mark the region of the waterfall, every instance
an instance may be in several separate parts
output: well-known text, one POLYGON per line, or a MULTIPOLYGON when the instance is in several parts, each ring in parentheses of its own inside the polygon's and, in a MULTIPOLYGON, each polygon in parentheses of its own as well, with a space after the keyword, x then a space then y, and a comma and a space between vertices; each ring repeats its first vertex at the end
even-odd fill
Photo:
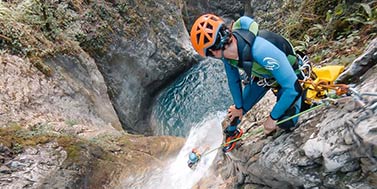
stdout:
POLYGON ((225 73, 222 62, 214 59, 207 59, 193 67, 175 81, 165 90, 159 95, 153 108, 151 123, 155 135, 171 135, 185 137, 186 142, 177 156, 165 161, 163 166, 157 164, 154 169, 147 172, 141 175, 130 176, 123 184, 124 188, 157 189, 168 189, 172 188, 177 189, 188 189, 196 185, 202 178, 211 174, 211 166, 219 150, 215 150, 203 156, 199 162, 195 170, 190 169, 187 164, 189 154, 193 148, 197 148, 201 154, 207 148, 207 152, 220 147, 223 141, 223 137, 221 123, 224 119, 226 110, 232 102, 228 88, 225 73))
POLYGON ((224 119, 225 113, 217 112, 217 113, 208 115, 203 121, 193 126, 189 133, 185 144, 177 156, 169 160, 167 160, 165 166, 157 168, 137 178, 129 178, 125 183, 125 188, 156 189, 190 189, 202 178, 211 173, 211 166, 219 150, 210 151, 219 147, 223 140, 221 121, 224 119), (203 155, 195 169, 190 169, 187 164, 189 154, 193 148, 197 148, 202 153, 206 148, 208 153, 203 155))

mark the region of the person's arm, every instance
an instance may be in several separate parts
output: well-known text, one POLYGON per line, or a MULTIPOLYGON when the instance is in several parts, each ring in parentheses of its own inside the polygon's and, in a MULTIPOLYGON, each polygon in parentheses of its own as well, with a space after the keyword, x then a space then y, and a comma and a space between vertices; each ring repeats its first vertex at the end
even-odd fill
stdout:
POLYGON ((301 94, 302 90, 297 77, 285 54, 279 49, 271 43, 265 39, 257 36, 252 49, 254 59, 257 63, 261 65, 266 69, 270 71, 276 80, 281 86, 282 94, 280 98, 275 105, 271 111, 270 116, 273 120, 277 120, 281 118, 284 114, 287 109, 294 104, 301 94))
POLYGON ((223 62, 225 67, 225 71, 227 76, 228 84, 231 94, 233 98, 234 104, 237 109, 241 109, 243 107, 242 94, 242 88, 240 76, 238 69, 238 68, 235 67, 229 64, 227 60, 224 60, 223 62))

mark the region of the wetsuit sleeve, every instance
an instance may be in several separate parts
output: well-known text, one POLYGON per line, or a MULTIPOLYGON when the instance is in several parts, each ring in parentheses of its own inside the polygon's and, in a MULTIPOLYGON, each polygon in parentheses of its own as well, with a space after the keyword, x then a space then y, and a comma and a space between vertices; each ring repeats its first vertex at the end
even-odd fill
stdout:
POLYGON ((282 95, 273 108, 270 114, 272 119, 277 120, 281 118, 284 114, 286 110, 290 108, 290 106, 294 104, 301 94, 301 89, 298 83, 298 79, 288 60, 283 52, 271 43, 265 39, 261 37, 256 37, 252 50, 253 57, 255 61, 267 70, 271 72, 273 76, 280 85, 282 90, 282 95))
POLYGON ((234 103, 237 109, 241 108, 243 107, 242 94, 242 88, 240 76, 238 69, 230 64, 227 60, 224 60, 223 62, 224 64, 228 82, 228 84, 231 94, 233 98, 234 103))

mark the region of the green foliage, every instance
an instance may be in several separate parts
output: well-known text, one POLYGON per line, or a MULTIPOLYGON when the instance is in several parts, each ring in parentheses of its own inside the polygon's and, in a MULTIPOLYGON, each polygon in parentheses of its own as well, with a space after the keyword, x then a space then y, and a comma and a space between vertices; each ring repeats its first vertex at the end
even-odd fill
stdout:
POLYGON ((284 26, 283 30, 288 38, 289 38, 297 50, 305 51, 311 55, 311 60, 315 63, 321 64, 324 63, 330 63, 348 65, 361 53, 366 41, 370 40, 377 35, 377 1, 366 1, 369 3, 355 3, 343 0, 316 0, 312 1, 304 1, 297 13, 290 14, 283 24, 277 24, 284 26))
POLYGON ((377 21, 377 11, 376 6, 372 9, 370 5, 365 3, 362 3, 358 5, 360 6, 359 11, 351 14, 350 17, 345 18, 345 20, 351 23, 355 24, 370 25, 374 27, 376 27, 377 21))
POLYGON ((49 128, 50 128, 48 124, 46 123, 40 123, 30 126, 28 132, 24 131, 23 134, 23 136, 28 137, 34 137, 46 135, 52 135, 50 131, 49 133, 49 128))
POLYGON ((64 148, 67 152, 67 158, 71 161, 75 162, 79 162, 80 160, 81 152, 82 154, 83 148, 78 144, 70 143, 70 144, 64 147, 64 148))
MULTIPOLYGON (((160 28, 169 27, 177 27, 175 24, 177 19, 171 13, 175 10, 168 7, 165 9, 155 8, 166 2, 156 2, 152 0, 98 1, 72 0, 24 0, 22 1, 0 1, 0 49, 12 54, 16 54, 24 57, 28 57, 37 68, 47 75, 51 75, 51 70, 43 62, 44 58, 58 54, 75 54, 79 53, 83 50, 94 56, 100 56, 107 51, 108 47, 119 37, 133 38, 136 36, 140 36, 142 32, 156 33, 163 30, 160 28), (145 27, 151 25, 156 27, 145 27)), ((179 1, 167 0, 167 4, 175 4, 178 8, 179 1)))
POLYGON ((53 1, 31 0, 25 0, 18 3, 12 3, 0 2, 0 47, 10 53, 30 58, 30 61, 43 73, 47 75, 51 75, 51 69, 43 63, 43 58, 46 57, 51 56, 57 53, 66 53, 75 52, 77 48, 69 39, 68 35, 62 35, 64 29, 74 20, 75 15, 67 10, 63 3, 57 4, 53 1))
POLYGON ((72 10, 68 8, 68 3, 54 3, 54 1, 42 0, 25 0, 20 3, 15 9, 15 13, 19 22, 36 27, 42 31, 46 37, 50 40, 55 40, 66 28, 68 26, 79 17, 75 14, 72 10))
POLYGON ((327 26, 324 26, 320 24, 314 24, 313 27, 312 27, 307 30, 307 34, 305 35, 309 34, 310 35, 319 37, 325 40, 327 40, 328 33, 329 31, 327 26))
POLYGON ((309 48, 310 42, 310 37, 308 35, 304 35, 304 40, 298 41, 296 41, 295 50, 297 50, 303 52, 307 49, 309 48))

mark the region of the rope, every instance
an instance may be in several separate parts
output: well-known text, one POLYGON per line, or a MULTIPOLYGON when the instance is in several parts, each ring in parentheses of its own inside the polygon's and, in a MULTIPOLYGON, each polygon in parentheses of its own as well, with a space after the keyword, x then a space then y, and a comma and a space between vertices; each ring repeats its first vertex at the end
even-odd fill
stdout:
MULTIPOLYGON (((275 124, 278 125, 290 120, 294 118, 304 114, 310 112, 314 110, 325 106, 332 102, 334 103, 335 102, 336 104, 336 100, 330 98, 324 99, 323 99, 321 104, 318 105, 299 113, 287 118, 280 121, 275 124)), ((247 132, 242 136, 238 138, 232 140, 225 143, 223 143, 218 147, 210 150, 202 154, 202 157, 209 154, 214 151, 220 148, 225 147, 225 145, 230 144, 230 143, 245 139, 246 138, 255 134, 259 133, 264 130, 263 129, 262 127, 259 128, 255 130, 252 130, 252 132, 247 132)), ((361 96, 377 96, 377 93, 367 92, 359 94, 355 89, 351 88, 344 84, 334 84, 332 85, 324 85, 327 87, 338 87, 345 88, 349 89, 352 93, 358 97, 360 97, 360 101, 361 100, 361 96)))
POLYGON ((313 89, 309 88, 309 89, 314 90, 318 92, 325 91, 331 89, 336 91, 336 95, 340 96, 347 93, 350 89, 348 85, 344 84, 328 84, 328 81, 321 80, 316 83, 311 79, 310 78, 306 80, 299 80, 299 82, 306 84, 311 84, 309 85, 313 87, 313 89))
MULTIPOLYGON (((230 143, 245 139, 246 138, 255 134, 260 133, 264 129, 261 127, 259 128, 253 132, 248 132, 243 135, 240 137, 227 142, 222 144, 218 147, 206 152, 202 154, 202 157, 209 154, 210 153, 220 148, 225 147, 225 145, 230 144, 230 143)), ((278 125, 290 120, 301 115, 319 108, 325 106, 326 104, 327 103, 324 103, 320 104, 304 111, 287 118, 280 121, 275 124, 278 125)))
POLYGON ((362 96, 377 96, 377 93, 367 92, 359 94, 362 96))
MULTIPOLYGON (((361 103, 363 99, 362 96, 377 96, 377 93, 368 92, 364 93, 361 93, 361 94, 354 89, 349 87, 348 85, 342 84, 328 84, 328 82, 324 81, 320 81, 316 85, 313 80, 309 78, 306 78, 306 80, 300 80, 300 82, 312 85, 316 91, 321 91, 331 89, 336 91, 336 96, 340 96, 344 94, 348 94, 350 91, 354 96, 354 100, 362 104, 362 105, 365 103, 361 103)), ((202 157, 211 153, 231 143, 241 140, 245 139, 248 137, 261 132, 263 131, 263 127, 259 127, 258 129, 247 132, 245 134, 238 138, 232 140, 225 143, 223 143, 218 147, 210 150, 202 154, 201 158, 202 157)), ((336 100, 331 98, 326 98, 328 99, 322 99, 322 103, 318 105, 308 109, 304 111, 287 118, 280 121, 275 124, 278 125, 290 120, 301 115, 322 107, 328 105, 332 102, 332 103, 336 102, 336 100)))

